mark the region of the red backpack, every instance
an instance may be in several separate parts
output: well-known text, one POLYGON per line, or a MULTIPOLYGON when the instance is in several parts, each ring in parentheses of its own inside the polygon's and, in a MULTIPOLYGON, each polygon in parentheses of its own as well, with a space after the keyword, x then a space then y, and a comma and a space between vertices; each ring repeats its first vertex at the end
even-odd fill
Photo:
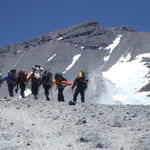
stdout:
POLYGON ((22 81, 26 81, 27 79, 27 75, 28 75, 27 71, 23 70, 21 70, 18 72, 18 76, 21 80, 22 81))

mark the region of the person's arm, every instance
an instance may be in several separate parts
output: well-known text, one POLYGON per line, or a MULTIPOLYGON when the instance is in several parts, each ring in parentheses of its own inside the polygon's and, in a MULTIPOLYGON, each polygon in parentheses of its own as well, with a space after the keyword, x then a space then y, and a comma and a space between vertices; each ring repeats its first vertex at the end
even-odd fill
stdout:
POLYGON ((25 81, 26 84, 33 76, 33 72, 32 72, 30 73, 29 73, 26 80, 25 81))
POLYGON ((6 76, 1 78, 1 81, 7 81, 9 77, 8 75, 6 76))

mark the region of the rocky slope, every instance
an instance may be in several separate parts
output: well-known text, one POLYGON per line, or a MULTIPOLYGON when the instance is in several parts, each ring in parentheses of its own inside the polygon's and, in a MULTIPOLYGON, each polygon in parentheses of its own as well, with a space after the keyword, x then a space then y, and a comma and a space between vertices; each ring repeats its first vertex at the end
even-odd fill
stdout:
POLYGON ((48 102, 44 100, 20 99, 0 98, 0 111, 1 109, 0 118, 0 149, 3 150, 52 150, 96 150, 100 149, 105 150, 150 150, 150 106, 134 105, 109 105, 83 104, 79 103, 75 106, 69 106, 68 103, 59 103, 54 101, 48 102))

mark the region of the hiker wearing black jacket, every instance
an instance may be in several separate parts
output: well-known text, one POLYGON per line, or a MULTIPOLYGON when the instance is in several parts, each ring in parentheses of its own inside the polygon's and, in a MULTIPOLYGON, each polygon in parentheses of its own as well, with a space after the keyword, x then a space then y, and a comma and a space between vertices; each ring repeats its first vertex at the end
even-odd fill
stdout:
POLYGON ((61 73, 56 73, 52 83, 52 85, 56 84, 58 91, 58 95, 57 99, 58 97, 58 102, 64 102, 65 101, 63 93, 64 89, 66 86, 67 85, 62 84, 62 81, 67 81, 67 79, 65 79, 61 73))
POLYGON ((17 76, 16 69, 13 69, 8 72, 8 76, 4 78, 7 80, 7 84, 10 97, 14 97, 14 88, 16 87, 17 83, 17 76))
POLYGON ((76 103, 77 101, 77 97, 80 92, 81 98, 81 102, 83 102, 84 104, 85 100, 85 91, 87 87, 88 81, 88 79, 86 77, 84 72, 82 71, 80 71, 77 75, 77 76, 74 81, 72 86, 72 90, 73 90, 75 86, 76 86, 76 87, 73 97, 73 102, 76 103))
POLYGON ((53 76, 51 71, 47 70, 43 72, 45 73, 42 74, 42 83, 44 90, 47 102, 48 101, 50 101, 49 93, 49 89, 50 90, 52 86, 53 78, 52 79, 53 76))

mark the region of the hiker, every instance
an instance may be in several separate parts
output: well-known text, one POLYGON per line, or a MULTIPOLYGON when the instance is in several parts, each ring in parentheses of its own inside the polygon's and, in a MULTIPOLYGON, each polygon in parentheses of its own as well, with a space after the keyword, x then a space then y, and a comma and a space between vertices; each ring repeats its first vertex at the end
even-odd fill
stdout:
POLYGON ((73 95, 73 99, 74 105, 77 101, 77 97, 80 92, 81 98, 81 102, 84 103, 85 101, 85 91, 87 87, 88 81, 87 77, 85 76, 85 72, 81 71, 77 74, 77 76, 74 81, 72 87, 72 91, 76 85, 76 87, 75 91, 73 95))
POLYGON ((7 81, 8 90, 10 97, 14 97, 14 91, 13 91, 15 87, 17 84, 17 76, 16 69, 13 69, 9 71, 7 75, 7 76, 1 78, 1 84, 3 81, 7 81))
POLYGON ((60 83, 63 81, 67 81, 67 79, 65 79, 61 73, 56 73, 53 81, 53 84, 56 84, 58 91, 58 97, 57 98, 59 102, 64 102, 65 101, 64 98, 63 91, 66 86, 67 85, 60 83))
POLYGON ((49 92, 50 88, 51 90, 53 80, 53 76, 51 71, 49 70, 45 70, 43 74, 42 75, 42 84, 45 92, 46 100, 50 101, 49 92))
POLYGON ((27 75, 28 75, 27 71, 23 70, 20 70, 18 73, 17 84, 17 88, 15 90, 17 94, 18 90, 18 85, 20 88, 20 93, 22 98, 25 98, 25 93, 24 93, 26 86, 27 75))
POLYGON ((39 88, 42 83, 42 78, 41 73, 43 70, 43 68, 42 67, 38 65, 34 65, 32 68, 32 72, 28 74, 26 82, 28 82, 31 78, 31 88, 32 94, 33 94, 35 99, 38 99, 38 96, 39 88))
POLYGON ((11 97, 14 97, 14 91, 13 91, 17 84, 17 73, 16 69, 13 69, 9 71, 8 74, 7 83, 9 94, 11 97))

